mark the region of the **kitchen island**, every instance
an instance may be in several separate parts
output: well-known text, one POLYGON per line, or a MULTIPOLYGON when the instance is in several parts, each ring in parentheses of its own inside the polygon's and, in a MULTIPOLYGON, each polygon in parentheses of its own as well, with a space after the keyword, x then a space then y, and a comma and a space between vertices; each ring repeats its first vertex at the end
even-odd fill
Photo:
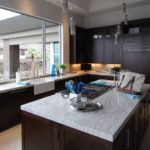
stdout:
POLYGON ((23 150, 84 150, 123 150, 130 149, 132 150, 137 149, 138 145, 142 139, 142 137, 147 126, 148 120, 148 106, 147 101, 148 97, 149 85, 144 85, 143 91, 143 95, 133 100, 130 95, 123 93, 119 91, 115 88, 110 90, 104 94, 91 101, 101 103, 103 107, 100 110, 88 112, 75 111, 70 108, 69 102, 56 92, 56 94, 42 99, 31 103, 26 104, 21 106, 22 114, 22 134, 23 150))

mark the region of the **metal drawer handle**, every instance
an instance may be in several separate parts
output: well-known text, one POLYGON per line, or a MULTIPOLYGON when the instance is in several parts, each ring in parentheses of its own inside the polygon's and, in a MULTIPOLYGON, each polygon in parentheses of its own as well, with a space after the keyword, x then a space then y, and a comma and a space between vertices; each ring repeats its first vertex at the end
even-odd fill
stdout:
POLYGON ((57 138, 58 140, 59 138, 59 129, 55 128, 53 130, 55 135, 57 138))
POLYGON ((135 122, 135 131, 138 131, 138 117, 136 115, 135 122))
POLYGON ((126 130, 127 136, 127 141, 126 145, 129 150, 130 146, 130 130, 128 129, 126 130))

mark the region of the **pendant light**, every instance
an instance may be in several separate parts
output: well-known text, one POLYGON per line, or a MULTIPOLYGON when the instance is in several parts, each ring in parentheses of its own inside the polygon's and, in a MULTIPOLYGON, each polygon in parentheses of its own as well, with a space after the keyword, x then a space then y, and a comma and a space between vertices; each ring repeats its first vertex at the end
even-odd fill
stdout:
POLYGON ((70 35, 75 35, 76 33, 75 20, 76 19, 72 16, 70 19, 70 35))
POLYGON ((124 25, 128 25, 128 19, 127 10, 127 6, 126 2, 123 2, 123 9, 124 21, 124 25))

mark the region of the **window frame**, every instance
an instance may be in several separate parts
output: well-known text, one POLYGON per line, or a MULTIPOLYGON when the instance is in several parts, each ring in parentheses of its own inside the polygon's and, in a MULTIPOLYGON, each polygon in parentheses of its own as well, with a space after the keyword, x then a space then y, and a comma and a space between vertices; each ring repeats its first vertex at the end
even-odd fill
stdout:
MULTIPOLYGON (((60 63, 62 63, 62 57, 63 59, 62 53, 63 55, 62 50, 62 24, 48 19, 47 18, 43 18, 38 16, 29 15, 18 11, 6 8, 2 6, 0 6, 0 8, 10 11, 18 13, 22 15, 23 15, 35 18, 35 19, 39 19, 41 21, 42 25, 42 44, 43 50, 42 48, 43 56, 43 60, 42 58, 43 64, 43 75, 39 76, 41 77, 48 76, 51 74, 47 74, 46 71, 46 22, 50 22, 55 24, 57 26, 58 24, 59 28, 59 40, 58 40, 60 44, 60 63)), ((9 83, 10 83, 15 81, 15 77, 14 79, 2 79, 0 80, 0 84, 9 83)), ((28 76, 27 78, 23 78, 23 80, 28 79, 29 79, 28 76)))

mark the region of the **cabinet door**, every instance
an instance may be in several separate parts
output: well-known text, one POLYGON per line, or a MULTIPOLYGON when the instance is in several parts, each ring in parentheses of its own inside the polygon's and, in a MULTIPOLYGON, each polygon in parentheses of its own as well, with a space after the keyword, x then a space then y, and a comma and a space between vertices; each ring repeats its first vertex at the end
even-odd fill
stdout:
POLYGON ((133 118, 133 150, 137 150, 138 146, 139 148, 140 140, 140 124, 139 126, 140 120, 139 121, 140 117, 140 109, 136 109, 138 110, 134 113, 133 118))
POLYGON ((70 38, 70 63, 73 64, 79 63, 83 63, 85 55, 84 57, 84 55, 86 38, 85 33, 86 35, 85 29, 78 27, 76 27, 76 35, 71 35, 70 38))
POLYGON ((87 137, 89 136, 87 136, 81 132, 79 132, 76 130, 74 130, 70 128, 64 128, 64 149, 67 150, 94 150, 94 146, 92 141, 87 137))
POLYGON ((76 63, 76 39, 75 35, 71 35, 70 38, 70 63, 72 64, 76 63))
POLYGON ((115 39, 113 39, 113 43, 112 44, 113 48, 112 61, 113 64, 122 64, 122 37, 120 37, 118 41, 118 44, 115 45, 115 39))
POLYGON ((26 89, 22 89, 9 92, 4 94, 4 99, 3 104, 5 109, 4 110, 4 126, 7 127, 12 126, 20 122, 20 107, 21 105, 32 101, 33 99, 33 88, 24 88, 26 89))
POLYGON ((84 48, 83 55, 84 53, 83 62, 84 63, 93 63, 94 61, 94 40, 91 38, 87 38, 85 43, 84 48))
POLYGON ((107 63, 112 63, 113 51, 113 39, 111 38, 105 38, 104 41, 104 46, 103 50, 104 54, 104 61, 102 62, 107 63))
POLYGON ((149 71, 148 67, 149 68, 150 67, 149 63, 150 64, 149 62, 150 54, 149 52, 124 52, 123 55, 123 68, 126 69, 136 72, 141 73, 146 75, 146 83, 149 83, 150 81, 148 77, 149 71))
POLYGON ((84 55, 85 43, 86 45, 85 41, 85 37, 82 35, 77 35, 76 40, 76 63, 83 63, 84 58, 83 60, 84 56, 85 57, 84 55))
POLYGON ((132 119, 134 118, 131 118, 121 132, 118 136, 114 143, 113 148, 115 150, 133 150, 133 126, 132 119))
POLYGON ((15 98, 12 94, 8 93, 6 94, 8 94, 7 98, 6 98, 4 103, 5 109, 5 127, 9 127, 14 125, 19 122, 20 117, 19 116, 19 106, 20 106, 15 99, 15 98))
POLYGON ((53 150, 53 123, 52 123, 47 120, 30 114, 22 112, 22 140, 23 150, 53 150))
POLYGON ((140 119, 139 122, 140 120, 139 126, 140 124, 140 143, 142 141, 144 133, 145 127, 145 113, 144 104, 142 101, 140 109, 140 119))
POLYGON ((150 77, 149 79, 150 72, 149 67, 150 69, 149 57, 150 59, 150 51, 149 37, 137 35, 138 36, 125 37, 123 41, 123 68, 126 69, 136 72, 141 73, 146 75, 146 83, 150 83, 150 77))
POLYGON ((104 59, 104 44, 103 39, 93 39, 93 55, 92 62, 95 63, 103 63, 104 59))
POLYGON ((7 96, 6 94, 0 94, 0 130, 4 130, 3 129, 5 126, 5 108, 6 110, 4 103, 5 105, 5 100, 7 96))

